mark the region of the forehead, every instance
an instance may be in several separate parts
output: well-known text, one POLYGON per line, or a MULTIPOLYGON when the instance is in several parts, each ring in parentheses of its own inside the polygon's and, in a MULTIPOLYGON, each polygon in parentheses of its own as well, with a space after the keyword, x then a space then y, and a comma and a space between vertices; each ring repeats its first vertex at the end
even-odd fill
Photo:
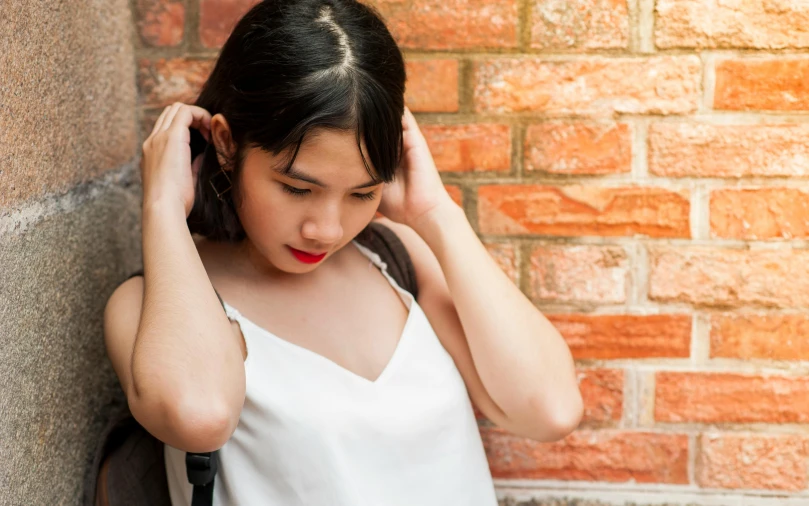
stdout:
POLYGON ((369 167, 375 177, 372 165, 367 153, 364 142, 358 145, 355 131, 318 129, 307 133, 293 164, 297 170, 321 180, 330 185, 355 184, 367 182, 371 177, 368 172, 369 167))

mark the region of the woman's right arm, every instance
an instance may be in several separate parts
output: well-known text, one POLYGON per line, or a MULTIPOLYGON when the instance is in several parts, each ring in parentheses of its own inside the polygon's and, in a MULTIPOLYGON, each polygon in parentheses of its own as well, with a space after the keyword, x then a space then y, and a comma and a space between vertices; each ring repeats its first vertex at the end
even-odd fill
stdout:
POLYGON ((124 390, 133 416, 154 436, 175 448, 192 452, 212 451, 222 446, 234 431, 244 402, 245 380, 242 350, 210 282, 185 221, 193 203, 194 176, 191 168, 189 126, 207 132, 211 117, 201 108, 176 103, 164 111, 143 147, 143 247, 144 277, 132 279, 122 284, 109 299, 105 312, 105 337, 108 353, 124 390))

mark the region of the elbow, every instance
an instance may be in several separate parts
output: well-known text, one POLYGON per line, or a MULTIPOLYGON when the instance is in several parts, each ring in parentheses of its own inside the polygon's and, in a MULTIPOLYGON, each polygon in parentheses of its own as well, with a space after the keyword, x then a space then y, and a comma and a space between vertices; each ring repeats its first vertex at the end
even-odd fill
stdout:
POLYGON ((228 403, 210 398, 182 399, 145 399, 141 397, 136 401, 130 400, 130 410, 141 425, 155 437, 168 445, 183 451, 197 453, 214 451, 222 447, 230 438, 238 423, 240 412, 228 403))
POLYGON ((184 451, 197 453, 217 450, 223 446, 230 438, 238 424, 239 412, 235 412, 226 402, 216 402, 211 399, 203 399, 201 400, 180 402, 169 408, 166 418, 173 433, 176 445, 167 441, 168 444, 184 451))
POLYGON ((526 424, 529 429, 524 431, 522 435, 541 442, 553 442, 563 439, 577 429, 582 419, 584 412, 583 401, 579 391, 576 387, 572 392, 568 393, 563 397, 535 409, 532 423, 526 424))

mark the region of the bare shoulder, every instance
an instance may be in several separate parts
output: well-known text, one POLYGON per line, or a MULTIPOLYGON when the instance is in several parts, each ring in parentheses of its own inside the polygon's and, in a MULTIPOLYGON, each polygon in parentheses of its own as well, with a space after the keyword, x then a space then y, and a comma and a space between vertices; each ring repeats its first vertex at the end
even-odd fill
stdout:
POLYGON ((125 391, 127 390, 130 375, 129 370, 132 349, 137 333, 142 308, 143 290, 143 278, 138 276, 129 279, 117 287, 108 300, 104 312, 104 337, 108 355, 125 391))

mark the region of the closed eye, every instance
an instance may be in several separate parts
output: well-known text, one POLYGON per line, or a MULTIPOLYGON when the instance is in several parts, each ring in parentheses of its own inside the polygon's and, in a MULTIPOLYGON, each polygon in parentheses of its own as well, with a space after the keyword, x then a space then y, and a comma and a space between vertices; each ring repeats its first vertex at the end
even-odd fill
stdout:
POLYGON ((375 199, 376 197, 376 192, 370 192, 368 193, 353 193, 352 196, 358 199, 365 201, 371 201, 375 199))
POLYGON ((283 191, 289 194, 297 196, 303 196, 311 192, 311 190, 305 189, 297 188, 293 186, 282 183, 281 182, 283 191))

